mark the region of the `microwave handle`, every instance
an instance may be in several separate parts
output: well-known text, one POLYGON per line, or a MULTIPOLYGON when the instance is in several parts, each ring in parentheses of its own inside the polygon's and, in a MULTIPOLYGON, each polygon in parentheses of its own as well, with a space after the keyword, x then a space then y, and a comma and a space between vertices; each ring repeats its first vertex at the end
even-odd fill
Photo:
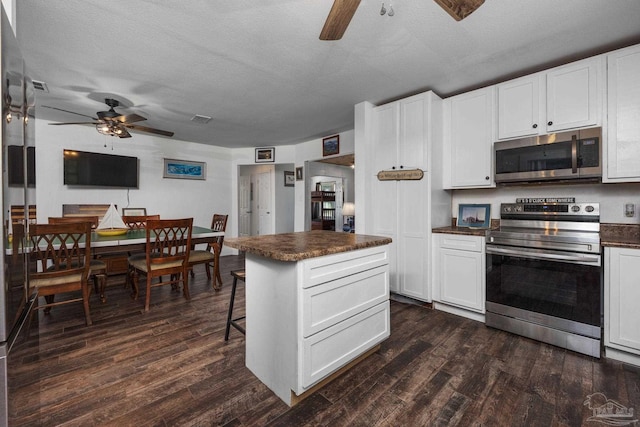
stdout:
POLYGON ((572 165, 572 173, 577 173, 578 162, 577 153, 577 137, 574 133, 574 135, 572 135, 571 147, 572 165))

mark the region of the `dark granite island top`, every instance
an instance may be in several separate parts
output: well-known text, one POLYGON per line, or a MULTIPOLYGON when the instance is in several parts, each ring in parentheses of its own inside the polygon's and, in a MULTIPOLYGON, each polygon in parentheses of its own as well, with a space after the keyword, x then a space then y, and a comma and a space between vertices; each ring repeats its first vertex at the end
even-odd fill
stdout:
POLYGON ((231 238, 226 238, 224 242, 228 247, 280 261, 296 261, 344 252, 385 245, 391 243, 392 239, 385 237, 329 231, 315 230, 314 231, 231 238))

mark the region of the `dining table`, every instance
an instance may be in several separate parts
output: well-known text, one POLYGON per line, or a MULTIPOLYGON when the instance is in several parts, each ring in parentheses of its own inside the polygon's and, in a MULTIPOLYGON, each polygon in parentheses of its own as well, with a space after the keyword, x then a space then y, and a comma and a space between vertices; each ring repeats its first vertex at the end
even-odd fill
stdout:
MULTIPOLYGON (((91 235, 91 248, 92 254, 95 258, 99 258, 110 255, 137 252, 144 252, 146 249, 146 229, 130 229, 124 233, 116 235, 103 235, 99 234, 94 230, 91 235)), ((220 276, 218 259, 220 254, 221 248, 218 242, 218 237, 226 235, 223 231, 216 231, 207 227, 193 226, 191 240, 192 247, 199 244, 209 244, 213 248, 215 259, 213 280, 220 276)), ((22 254, 22 245, 15 245, 7 239, 5 243, 5 255, 12 256, 15 249, 22 254)), ((101 298, 104 302, 104 289, 100 289, 101 298)))

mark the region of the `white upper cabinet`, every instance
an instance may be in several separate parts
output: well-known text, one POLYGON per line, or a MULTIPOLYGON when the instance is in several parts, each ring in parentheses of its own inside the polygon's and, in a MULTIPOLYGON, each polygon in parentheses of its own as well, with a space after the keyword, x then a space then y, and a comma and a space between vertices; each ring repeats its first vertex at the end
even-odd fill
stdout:
POLYGON ((606 148, 604 152, 606 172, 603 176, 603 181, 613 182, 640 181, 640 44, 629 48, 619 50, 607 55, 608 75, 608 125, 607 130, 608 138, 606 148))
POLYGON ((513 80, 497 85, 498 101, 498 139, 507 139, 538 134, 541 127, 540 118, 541 114, 540 109, 540 105, 544 103, 544 94, 540 92, 541 80, 544 84, 544 77, 541 73, 513 80))
POLYGON ((498 139, 507 139, 535 135, 547 134, 569 129, 602 125, 602 104, 604 88, 601 55, 539 73, 502 83, 497 85, 498 96, 498 139))
POLYGON ((443 108, 444 132, 444 149, 443 153, 444 187, 448 189, 464 188, 495 187, 493 176, 493 153, 492 146, 494 139, 493 125, 494 121, 494 107, 495 89, 491 86, 448 98, 444 101, 443 108))

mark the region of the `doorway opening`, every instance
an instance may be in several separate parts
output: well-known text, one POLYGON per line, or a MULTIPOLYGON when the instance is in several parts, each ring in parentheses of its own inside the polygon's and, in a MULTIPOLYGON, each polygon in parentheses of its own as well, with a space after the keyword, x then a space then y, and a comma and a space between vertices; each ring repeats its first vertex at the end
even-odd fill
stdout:
POLYGON ((278 164, 274 165, 241 165, 238 169, 238 237, 279 233, 292 232, 294 228, 294 187, 287 185, 285 171, 290 173, 296 169, 293 164, 278 164))
POLYGON ((320 229, 339 231, 347 230, 344 226, 345 222, 350 220, 354 217, 344 218, 343 213, 344 203, 351 203, 353 207, 355 190, 354 185, 354 173, 353 154, 330 163, 328 159, 306 162, 306 168, 309 178, 306 183, 305 200, 305 230, 320 229))

